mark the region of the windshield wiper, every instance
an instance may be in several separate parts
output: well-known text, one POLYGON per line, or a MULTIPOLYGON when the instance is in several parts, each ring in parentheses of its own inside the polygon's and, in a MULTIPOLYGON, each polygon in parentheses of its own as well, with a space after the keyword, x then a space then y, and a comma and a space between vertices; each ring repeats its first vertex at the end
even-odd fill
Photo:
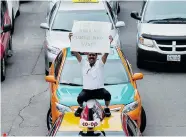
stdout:
POLYGON ((171 18, 157 19, 147 21, 147 23, 153 22, 157 22, 168 21, 177 21, 175 20, 180 21, 186 21, 186 18, 177 17, 175 18, 171 18))
POLYGON ((174 17, 176 18, 167 18, 162 20, 168 20, 166 21, 172 20, 176 20, 181 21, 179 20, 184 21, 186 21, 186 18, 178 17, 174 17))
POLYGON ((72 83, 60 83, 60 84, 72 86, 81 86, 83 85, 72 83))
POLYGON ((53 29, 51 30, 57 31, 61 31, 70 32, 70 30, 62 29, 53 29))

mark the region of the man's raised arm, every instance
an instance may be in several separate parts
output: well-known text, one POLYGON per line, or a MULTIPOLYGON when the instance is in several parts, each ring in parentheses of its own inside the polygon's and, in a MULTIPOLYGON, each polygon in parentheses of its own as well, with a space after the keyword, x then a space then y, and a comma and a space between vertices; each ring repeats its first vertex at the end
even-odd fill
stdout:
MULTIPOLYGON (((107 60, 107 58, 109 54, 110 53, 105 53, 102 57, 102 62, 105 64, 107 60)), ((113 40, 112 36, 109 36, 110 41, 110 45, 111 44, 113 40)))
MULTIPOLYGON (((74 54, 79 62, 81 62, 82 58, 80 54, 77 52, 73 51, 72 53, 74 54)), ((71 43, 71 38, 73 35, 73 33, 69 33, 69 38, 71 43)))
POLYGON ((107 53, 105 53, 102 57, 102 62, 105 64, 107 60, 107 58, 109 54, 107 53))

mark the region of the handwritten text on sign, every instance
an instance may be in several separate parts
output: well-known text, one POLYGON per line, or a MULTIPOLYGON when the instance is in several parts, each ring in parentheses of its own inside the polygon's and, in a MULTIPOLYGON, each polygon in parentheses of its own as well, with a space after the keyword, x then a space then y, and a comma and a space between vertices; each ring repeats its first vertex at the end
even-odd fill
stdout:
POLYGON ((111 28, 111 24, 106 22, 96 22, 82 21, 78 21, 80 22, 75 22, 72 30, 73 34, 72 40, 71 43, 71 51, 86 52, 105 53, 109 53, 110 51, 110 42, 109 37, 111 28))

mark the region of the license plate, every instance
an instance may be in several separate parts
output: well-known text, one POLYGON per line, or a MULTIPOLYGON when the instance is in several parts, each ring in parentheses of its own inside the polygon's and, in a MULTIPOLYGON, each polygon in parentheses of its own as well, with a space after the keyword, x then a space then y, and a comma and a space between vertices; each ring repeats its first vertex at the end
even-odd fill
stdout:
POLYGON ((86 121, 81 119, 80 122, 80 126, 85 127, 95 127, 100 125, 100 121, 86 121))
POLYGON ((181 60, 181 55, 167 55, 167 61, 171 61, 180 62, 181 60))
POLYGON ((98 122, 92 121, 85 121, 81 123, 81 126, 86 127, 94 127, 98 126, 98 122))

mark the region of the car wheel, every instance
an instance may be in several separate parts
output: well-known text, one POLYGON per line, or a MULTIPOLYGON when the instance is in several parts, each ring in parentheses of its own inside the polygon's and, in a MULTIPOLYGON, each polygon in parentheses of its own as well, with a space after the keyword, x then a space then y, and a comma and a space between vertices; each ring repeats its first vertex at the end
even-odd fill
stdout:
POLYGON ((137 50, 136 61, 136 63, 138 68, 143 68, 144 66, 144 62, 141 58, 139 53, 138 52, 137 50))
POLYGON ((141 124, 140 129, 141 133, 143 133, 146 127, 146 114, 144 108, 142 106, 141 117, 141 124))
POLYGON ((48 130, 50 130, 52 126, 52 116, 51 109, 50 107, 47 113, 47 126, 48 130))
POLYGON ((12 10, 12 25, 11 34, 15 33, 14 32, 14 14, 12 10))
POLYGON ((118 2, 117 14, 121 13, 120 12, 120 4, 118 2))
POLYGON ((8 53, 8 57, 11 57, 13 53, 12 52, 12 36, 10 36, 9 45, 8 53))
POLYGON ((6 65, 5 58, 4 56, 3 59, 1 61, 1 81, 4 81, 6 76, 6 67, 5 63, 6 65))
POLYGON ((16 16, 19 16, 20 14, 20 10, 18 10, 16 16))

